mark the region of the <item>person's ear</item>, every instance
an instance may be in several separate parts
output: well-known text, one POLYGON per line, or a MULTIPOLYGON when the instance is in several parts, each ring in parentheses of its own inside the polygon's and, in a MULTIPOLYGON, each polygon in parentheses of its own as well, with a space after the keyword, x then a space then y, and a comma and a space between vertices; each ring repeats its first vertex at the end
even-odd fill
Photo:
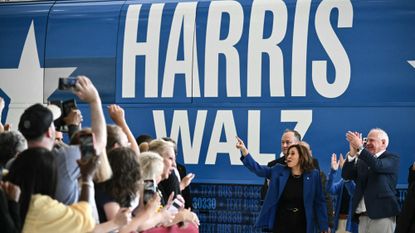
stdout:
POLYGON ((52 127, 49 127, 47 131, 46 132, 46 136, 49 138, 53 138, 54 136, 54 129, 53 131, 52 127))

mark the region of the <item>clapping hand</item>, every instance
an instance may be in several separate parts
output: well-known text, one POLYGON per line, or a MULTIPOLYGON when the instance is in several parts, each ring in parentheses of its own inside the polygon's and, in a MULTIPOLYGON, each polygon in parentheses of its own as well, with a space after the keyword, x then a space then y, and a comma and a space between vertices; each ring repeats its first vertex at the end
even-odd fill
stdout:
POLYGON ((337 160, 337 156, 334 152, 332 155, 331 162, 331 169, 335 171, 337 171, 339 167, 342 168, 345 161, 342 154, 340 152, 339 159, 340 160, 337 160))

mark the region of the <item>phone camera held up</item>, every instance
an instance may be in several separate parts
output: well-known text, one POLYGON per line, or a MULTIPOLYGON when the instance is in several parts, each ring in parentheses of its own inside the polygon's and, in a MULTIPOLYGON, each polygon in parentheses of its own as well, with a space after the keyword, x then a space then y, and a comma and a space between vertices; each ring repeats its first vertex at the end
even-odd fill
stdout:
POLYGON ((91 133, 84 133, 79 136, 80 147, 81 155, 83 160, 88 160, 95 155, 96 151, 95 153, 94 140, 94 135, 91 133))
POLYGON ((75 89, 76 84, 77 80, 76 77, 74 77, 70 76, 65 78, 63 77, 59 78, 59 82, 58 87, 59 90, 71 90, 75 89))
POLYGON ((157 187, 154 181, 155 180, 144 180, 144 187, 143 200, 144 204, 147 204, 148 202, 154 195, 157 191, 157 187))

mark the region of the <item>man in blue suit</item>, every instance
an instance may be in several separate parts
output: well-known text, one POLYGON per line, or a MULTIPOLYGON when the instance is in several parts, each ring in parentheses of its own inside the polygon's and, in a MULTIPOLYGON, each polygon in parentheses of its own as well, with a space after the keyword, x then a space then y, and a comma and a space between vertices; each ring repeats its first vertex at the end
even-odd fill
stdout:
POLYGON ((356 184, 356 188, 353 197, 352 211, 359 220, 359 233, 393 233, 396 225, 396 217, 400 211, 396 195, 396 189, 397 177, 399 166, 399 156, 386 151, 389 142, 389 138, 386 132, 378 127, 370 131, 368 135, 366 148, 364 147, 360 133, 348 131, 346 137, 350 145, 350 151, 342 171, 342 177, 347 180, 354 180, 356 184))

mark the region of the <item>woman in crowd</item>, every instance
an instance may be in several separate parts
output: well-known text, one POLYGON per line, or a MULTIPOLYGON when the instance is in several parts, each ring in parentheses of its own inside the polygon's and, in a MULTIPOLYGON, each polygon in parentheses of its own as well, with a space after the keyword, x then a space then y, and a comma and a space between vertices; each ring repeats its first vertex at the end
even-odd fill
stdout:
POLYGON ((57 201, 54 198, 57 179, 57 170, 54 157, 51 152, 43 148, 32 148, 22 152, 16 159, 11 168, 7 179, 21 188, 20 207, 20 211, 22 222, 24 223, 22 232, 40 232, 44 233, 51 232, 91 232, 94 228, 95 222, 92 216, 90 205, 88 203, 89 195, 89 189, 91 186, 93 175, 96 169, 98 160, 96 155, 87 161, 78 161, 80 169, 82 183, 81 194, 78 203, 68 206, 57 201))
MULTIPOLYGON (((164 221, 161 226, 146 231, 146 233, 174 232, 191 233, 197 233, 198 229, 199 221, 196 215, 188 209, 183 209, 183 204, 179 209, 175 209, 172 204, 173 195, 170 195, 168 202, 164 205, 160 206, 158 214, 153 218, 156 219, 162 216, 164 212, 175 213, 174 218, 169 221, 164 221), (180 222, 183 222, 183 224, 176 224, 180 222)), ((152 152, 145 152, 139 155, 139 162, 141 166, 144 180, 152 180, 158 184, 163 178, 163 174, 165 171, 165 164, 164 160, 159 154, 152 152)), ((160 191, 157 191, 158 195, 162 195, 160 191)))
POLYGON ((338 170, 343 167, 344 161, 342 154, 339 155, 339 160, 337 160, 337 155, 333 153, 331 160, 331 169, 328 177, 327 186, 327 191, 332 195, 337 196, 335 207, 335 211, 333 231, 337 233, 345 233, 349 232, 356 233, 358 232, 358 227, 356 223, 352 222, 352 196, 355 189, 355 185, 354 181, 350 180, 345 180, 341 178, 338 182, 334 182, 334 178, 337 173, 338 175, 338 170))
POLYGON ((242 140, 237 137, 236 148, 240 150, 242 154, 241 160, 246 167, 252 172, 259 176, 270 180, 269 187, 263 205, 256 223, 256 227, 269 229, 276 233, 314 233, 315 229, 321 232, 328 232, 328 224, 326 204, 323 194, 319 172, 315 170, 309 152, 305 146, 298 144, 291 145, 288 149, 288 154, 286 157, 286 166, 278 164, 272 167, 260 166, 249 153, 242 140))
POLYGON ((137 160, 137 157, 135 153, 132 149, 125 147, 119 147, 109 151, 108 155, 108 159, 113 172, 112 178, 104 182, 98 183, 95 186, 95 196, 100 222, 104 222, 113 219, 121 207, 122 208, 136 207, 138 205, 139 183, 141 179, 140 166, 137 160))
MULTIPOLYGON (((175 164, 175 157, 174 144, 170 142, 162 140, 153 140, 149 145, 149 150, 156 153, 160 155, 163 160, 164 165, 163 170, 161 174, 161 180, 167 179, 173 171, 175 164)), ((193 223, 196 227, 200 224, 199 220, 196 214, 187 209, 180 209, 178 213, 177 213, 173 222, 175 224, 180 222, 187 223, 193 223)), ((164 206, 169 205, 168 200, 170 196, 170 200, 174 195, 174 193, 170 193, 167 198, 162 196, 162 205, 164 206)), ((179 197, 183 203, 184 202, 183 198, 180 198, 180 196, 176 196, 179 197)))
POLYGON ((141 168, 135 152, 131 149, 127 147, 119 147, 109 151, 108 158, 113 171, 113 177, 106 182, 95 184, 95 198, 100 220, 100 222, 104 222, 115 219, 120 212, 128 211, 129 215, 130 210, 136 208, 135 216, 131 222, 120 228, 119 232, 141 231, 153 227, 158 224, 163 220, 169 220, 172 218, 167 215, 160 217, 154 216, 155 211, 161 199, 155 197, 150 200, 147 206, 142 205, 138 206, 139 202, 141 182, 141 168))

